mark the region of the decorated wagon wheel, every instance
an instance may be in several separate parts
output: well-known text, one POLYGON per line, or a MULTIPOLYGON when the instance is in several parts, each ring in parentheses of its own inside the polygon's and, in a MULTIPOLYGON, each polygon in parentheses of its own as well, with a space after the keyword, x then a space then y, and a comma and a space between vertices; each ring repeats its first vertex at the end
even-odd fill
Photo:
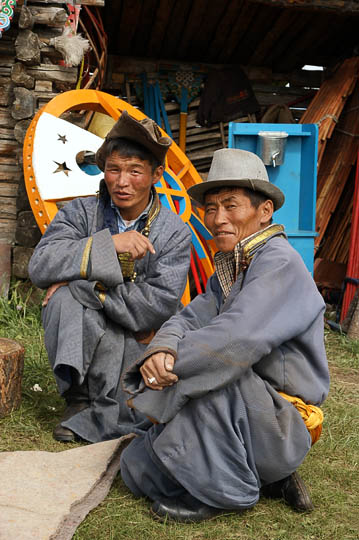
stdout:
MULTIPOLYGON (((71 199, 75 197, 95 195, 98 190, 99 182, 103 176, 102 172, 90 175, 80 168, 75 157, 81 152, 88 151, 95 153, 104 140, 100 137, 60 118, 65 112, 77 110, 87 110, 102 113, 116 121, 125 109, 137 120, 145 118, 144 114, 127 103, 111 95, 95 90, 74 90, 65 92, 54 98, 39 111, 31 122, 26 134, 23 153, 25 184, 33 213, 40 229, 43 233, 58 211, 57 202, 71 199)), ((196 293, 202 292, 208 278, 213 273, 212 252, 214 247, 209 233, 203 223, 201 210, 193 211, 186 189, 202 181, 198 173, 190 161, 173 141, 167 155, 164 175, 155 186, 162 204, 179 215, 191 230, 192 238, 191 272, 182 301, 186 305, 196 293)), ((168 136, 162 129, 163 136, 168 136)))

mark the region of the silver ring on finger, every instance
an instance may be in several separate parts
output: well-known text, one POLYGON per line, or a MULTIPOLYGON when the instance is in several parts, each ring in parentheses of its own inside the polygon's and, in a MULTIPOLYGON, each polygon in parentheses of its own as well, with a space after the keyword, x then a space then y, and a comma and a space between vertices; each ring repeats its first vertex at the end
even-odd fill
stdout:
POLYGON ((156 383, 156 378, 154 377, 148 377, 148 382, 151 384, 156 383))

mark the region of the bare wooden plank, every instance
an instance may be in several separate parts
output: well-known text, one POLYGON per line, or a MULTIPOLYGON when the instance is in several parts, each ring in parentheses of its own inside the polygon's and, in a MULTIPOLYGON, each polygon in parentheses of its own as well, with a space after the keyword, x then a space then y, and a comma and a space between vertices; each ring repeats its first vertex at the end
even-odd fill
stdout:
POLYGON ((234 51, 237 46, 239 37, 243 33, 243 29, 248 28, 253 22, 253 8, 247 2, 241 1, 243 2, 239 3, 236 15, 232 25, 232 28, 223 46, 223 48, 218 50, 216 55, 215 52, 210 58, 211 61, 228 62, 228 60, 232 55, 234 51))
POLYGON ((209 42, 208 53, 210 58, 214 57, 215 59, 218 55, 218 52, 221 51, 233 27, 234 22, 238 14, 238 0, 230 0, 227 4, 225 13, 222 16, 217 22, 216 32, 215 33, 212 40, 209 42))
POLYGON ((7 182, 19 181, 20 178, 22 173, 21 169, 18 165, 14 165, 2 164, 0 170, 0 185, 2 185, 2 181, 9 181, 7 182))
POLYGON ((162 50, 166 52, 166 57, 168 58, 175 57, 176 55, 178 44, 185 29, 193 0, 181 0, 180 2, 176 2, 173 8, 169 19, 166 26, 166 33, 162 45, 162 50))
POLYGON ((9 109, 6 107, 0 107, 0 126, 3 127, 14 127, 16 122, 16 120, 15 120, 11 117, 9 109))
POLYGON ((57 65, 40 64, 40 66, 36 66, 27 68, 27 73, 32 76, 36 80, 58 82, 65 82, 73 84, 76 84, 78 77, 78 72, 77 68, 71 67, 55 66, 57 65))
MULTIPOLYGON (((298 18, 298 26, 294 26, 295 30, 293 34, 287 33, 288 39, 291 38, 286 47, 279 41, 277 45, 282 45, 280 53, 280 58, 278 62, 281 70, 286 71, 290 71, 298 66, 298 59, 303 58, 303 65, 309 63, 313 63, 312 59, 316 51, 323 51, 324 41, 326 48, 328 43, 327 36, 328 28, 332 28, 336 21, 337 16, 329 13, 323 13, 320 18, 315 14, 310 14, 308 11, 298 18), (306 54, 308 58, 308 62, 304 59, 306 54), (300 25, 303 28, 298 32, 300 25), (307 24, 303 25, 305 20, 307 20, 307 24), (308 56, 308 49, 310 53, 308 56)), ((269 57, 275 62, 278 57, 278 54, 269 57)), ((325 66, 327 63, 315 64, 325 66)))
MULTIPOLYGON (((30 5, 34 3, 37 4, 57 4, 66 5, 67 2, 65 2, 62 0, 28 0, 26 4, 30 5)), ((81 0, 80 4, 83 5, 102 7, 106 6, 105 5, 105 0, 81 0)))
POLYGON ((279 14, 278 18, 274 22, 273 26, 269 27, 269 31, 259 40, 259 43, 255 50, 250 59, 250 64, 256 65, 260 65, 264 63, 264 59, 268 56, 268 51, 271 51, 274 44, 281 39, 282 35, 285 34, 288 28, 289 27, 296 22, 296 14, 288 10, 284 10, 279 14))
POLYGON ((35 23, 45 25, 57 27, 63 27, 68 17, 66 10, 62 8, 51 7, 28 6, 34 18, 35 23))
MULTIPOLYGON (((0 165, 1 169, 0 170, 5 166, 3 165, 9 165, 13 166, 18 165, 18 159, 14 152, 12 156, 5 155, 4 157, 0 152, 0 165)), ((0 174, 1 176, 1 172, 0 174)))
POLYGON ((0 198, 3 197, 10 197, 14 199, 15 200, 17 195, 18 189, 18 183, 14 183, 0 182, 0 198))
MULTIPOLYGON (((6 297, 7 299, 10 285, 11 271, 11 244, 0 243, 0 296, 6 297)), ((1 337, 0 339, 0 349, 1 347, 1 337)))
POLYGON ((177 56, 184 58, 190 46, 191 40, 194 34, 200 31, 201 27, 205 26, 205 20, 206 10, 208 6, 208 2, 205 0, 198 0, 195 2, 193 2, 191 10, 188 17, 187 23, 180 41, 178 44, 178 49, 177 56))
POLYGON ((274 26, 276 21, 280 14, 281 10, 277 8, 270 9, 259 6, 255 9, 253 5, 249 5, 250 9, 249 13, 250 21, 249 26, 243 26, 237 37, 237 42, 229 61, 241 63, 246 65, 250 63, 250 59, 257 47, 258 43, 258 36, 263 35, 267 32, 268 27, 274 26), (251 29, 255 27, 255 32, 251 29))
MULTIPOLYGON (((348 0, 275 0, 275 4, 287 8, 285 9, 291 8, 312 11, 333 11, 341 13, 345 12, 354 13, 359 13, 359 3, 354 1, 348 0)), ((249 0, 247 2, 256 4, 258 3, 271 6, 274 4, 273 0, 249 0)))
POLYGON ((16 199, 11 197, 8 197, 0 196, 0 219, 16 219, 17 212, 16 209, 16 199))
POLYGON ((15 140, 13 128, 6 128, 0 127, 0 139, 5 140, 15 140))
POLYGON ((281 35, 281 39, 274 41, 271 48, 267 51, 266 60, 266 65, 271 65, 276 66, 276 70, 281 72, 286 71, 290 72, 291 70, 285 70, 282 68, 283 60, 287 55, 293 55, 293 50, 296 50, 296 42, 301 39, 303 34, 307 32, 308 28, 313 28, 311 14, 307 13, 302 13, 300 17, 299 16, 295 19, 295 23, 291 27, 291 31, 281 35), (278 66, 279 62, 281 67, 278 66))
POLYGON ((122 5, 121 18, 118 22, 118 25, 121 29, 117 36, 117 42, 116 46, 117 50, 124 51, 128 54, 131 54, 131 45, 132 39, 135 33, 137 24, 139 24, 140 20, 141 6, 141 2, 133 2, 133 0, 122 0, 122 5))
POLYGON ((1 140, 0 138, 0 155, 4 156, 5 155, 10 155, 17 151, 19 147, 18 143, 14 140, 1 140))
POLYGON ((189 50, 192 51, 191 56, 200 59, 206 57, 207 55, 208 46, 216 32, 216 30, 218 23, 222 18, 226 10, 227 0, 223 0, 220 2, 207 2, 207 6, 203 23, 205 31, 196 31, 192 34, 189 45, 189 50))
POLYGON ((13 86, 11 82, 0 86, 0 106, 7 106, 11 104, 13 100, 13 86))
POLYGON ((0 243, 3 243, 10 244, 14 241, 15 237, 16 225, 16 219, 10 219, 0 218, 0 243))
POLYGON ((148 53, 153 56, 157 56, 161 53, 162 47, 162 43, 164 39, 166 32, 166 28, 169 21, 171 17, 171 10, 174 3, 170 0, 160 0, 158 6, 154 20, 152 28, 151 35, 148 45, 148 53))
POLYGON ((146 0, 146 2, 142 2, 142 8, 140 16, 141 24, 136 25, 136 31, 132 43, 132 48, 131 55, 139 56, 137 55, 143 54, 143 50, 147 50, 149 41, 152 31, 153 24, 155 19, 158 0, 146 0))

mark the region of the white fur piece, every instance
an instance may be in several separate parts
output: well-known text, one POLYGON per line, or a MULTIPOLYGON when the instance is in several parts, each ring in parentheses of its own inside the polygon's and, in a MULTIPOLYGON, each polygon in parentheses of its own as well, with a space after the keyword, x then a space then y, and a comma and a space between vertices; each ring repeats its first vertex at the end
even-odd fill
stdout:
POLYGON ((50 45, 54 46, 62 55, 65 61, 68 66, 76 66, 80 64, 84 55, 90 48, 90 44, 88 40, 84 38, 79 34, 73 34, 70 28, 66 27, 63 32, 61 36, 50 39, 50 45))

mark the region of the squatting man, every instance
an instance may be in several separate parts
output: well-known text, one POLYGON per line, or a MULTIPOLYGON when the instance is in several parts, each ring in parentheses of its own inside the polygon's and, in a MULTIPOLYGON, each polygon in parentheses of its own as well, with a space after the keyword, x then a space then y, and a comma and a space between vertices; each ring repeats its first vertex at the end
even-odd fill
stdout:
POLYGON ((265 166, 257 155, 242 150, 223 149, 215 152, 207 181, 189 188, 189 195, 204 208, 206 225, 213 235, 218 251, 215 256, 215 272, 209 280, 205 292, 166 322, 156 334, 145 352, 124 375, 123 387, 130 394, 129 407, 153 420, 154 424, 146 433, 133 439, 122 455, 121 472, 123 480, 135 496, 147 496, 153 501, 151 511, 155 518, 189 522, 201 521, 227 510, 240 511, 254 506, 261 495, 281 498, 296 511, 311 511, 313 506, 305 485, 296 471, 320 434, 323 417, 319 406, 328 395, 329 377, 323 337, 324 302, 300 255, 289 244, 282 226, 272 223, 272 213, 284 204, 284 196, 280 189, 269 182, 265 166))
POLYGON ((56 440, 67 442, 80 438, 93 443, 131 433, 143 434, 151 424, 145 416, 129 409, 126 404, 127 397, 120 385, 121 375, 144 351, 154 332, 178 309, 186 282, 189 265, 191 233, 179 216, 160 205, 154 186, 163 174, 165 157, 172 141, 163 136, 157 125, 151 119, 137 120, 124 111, 96 153, 96 163, 104 173, 97 197, 78 198, 68 203, 57 213, 35 250, 29 266, 31 280, 39 287, 47 289, 42 316, 45 333, 45 344, 60 394, 66 399, 67 406, 61 420, 54 428, 53 435, 56 440))

